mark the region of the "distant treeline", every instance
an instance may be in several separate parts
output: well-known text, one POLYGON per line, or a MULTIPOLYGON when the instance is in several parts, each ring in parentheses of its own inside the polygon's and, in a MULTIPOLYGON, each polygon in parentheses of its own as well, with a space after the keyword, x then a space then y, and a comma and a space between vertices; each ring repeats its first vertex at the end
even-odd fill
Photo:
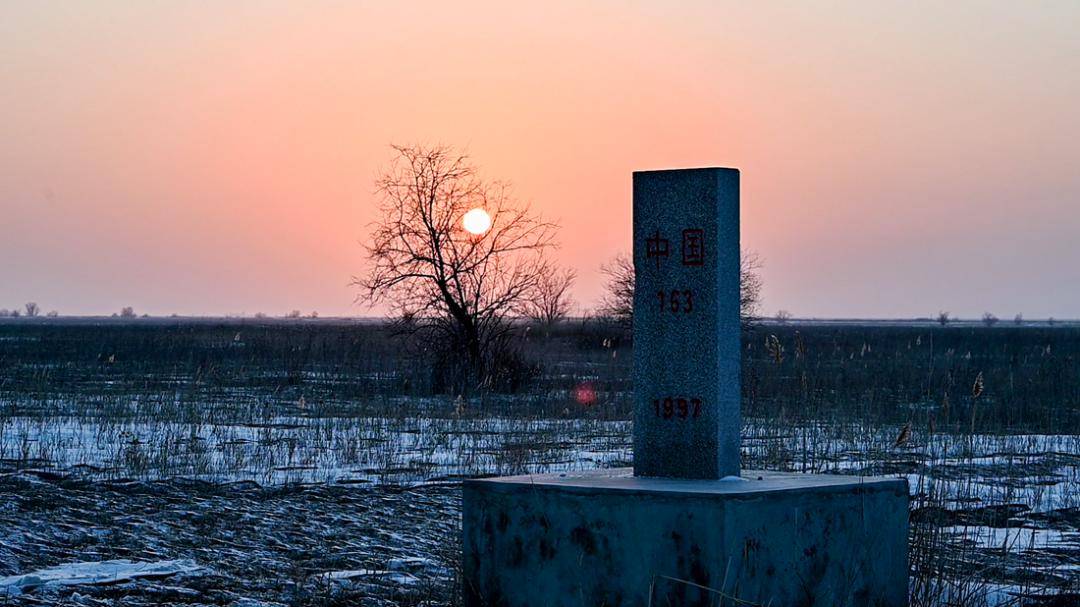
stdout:
MULTIPOLYGON (((1080 327, 891 326, 790 323, 756 327, 744 334, 743 389, 745 414, 819 420, 863 418, 878 421, 909 421, 931 428, 1071 432, 1080 431, 1080 327)), ((37 399, 120 399, 129 394, 173 395, 179 398, 215 398, 226 404, 237 391, 259 401, 380 401, 403 396, 455 398, 440 379, 441 361, 385 324, 346 322, 137 322, 0 324, 0 407, 22 406, 37 399)), ((575 320, 548 327, 524 324, 516 330, 504 374, 474 394, 516 395, 523 398, 499 399, 571 415, 630 416, 632 381, 632 341, 619 327, 603 322, 575 320), (574 395, 584 385, 591 395, 585 408, 574 395)))

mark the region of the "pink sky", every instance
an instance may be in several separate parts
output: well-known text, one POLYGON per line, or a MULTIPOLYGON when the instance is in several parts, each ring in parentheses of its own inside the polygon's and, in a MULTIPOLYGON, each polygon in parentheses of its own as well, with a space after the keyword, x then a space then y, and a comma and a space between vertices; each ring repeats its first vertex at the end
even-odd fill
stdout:
POLYGON ((0 4, 0 308, 31 300, 69 314, 111 313, 126 305, 150 314, 282 314, 293 308, 328 315, 373 314, 354 305, 350 277, 364 270, 362 243, 374 218, 373 176, 390 158, 389 143, 440 142, 467 148, 486 175, 512 181, 519 196, 562 224, 560 260, 580 273, 575 296, 588 309, 602 292, 599 263, 630 246, 630 173, 638 169, 712 165, 742 169, 743 242, 765 261, 765 312, 784 308, 799 316, 910 317, 937 313, 1080 317, 1080 35, 1080 5, 1074 2, 825 3, 491 3, 245 2, 214 3, 105 1, 82 3, 25 0, 0 4))

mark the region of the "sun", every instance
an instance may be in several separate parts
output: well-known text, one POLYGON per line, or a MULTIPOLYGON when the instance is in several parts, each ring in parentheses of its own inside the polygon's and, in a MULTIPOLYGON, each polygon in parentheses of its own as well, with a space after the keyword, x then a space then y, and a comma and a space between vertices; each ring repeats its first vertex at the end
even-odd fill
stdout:
POLYGON ((463 217, 462 224, 465 230, 474 235, 481 235, 485 233, 490 229, 492 222, 490 215, 483 208, 474 208, 466 213, 463 217))

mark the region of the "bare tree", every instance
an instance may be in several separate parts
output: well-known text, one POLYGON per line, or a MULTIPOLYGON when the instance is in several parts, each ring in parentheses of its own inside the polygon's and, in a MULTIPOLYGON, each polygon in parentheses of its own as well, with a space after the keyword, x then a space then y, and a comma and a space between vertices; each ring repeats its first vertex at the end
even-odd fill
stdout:
POLYGON ((468 158, 448 147, 394 146, 396 160, 376 179, 376 191, 380 201, 381 218, 375 223, 367 251, 371 267, 366 275, 353 281, 362 289, 358 299, 370 304, 387 303, 403 329, 433 337, 426 341, 463 354, 474 379, 483 379, 492 362, 490 356, 510 331, 510 315, 525 313, 526 303, 535 296, 543 280, 552 271, 543 254, 553 245, 557 226, 542 219, 512 197, 505 183, 482 181, 468 158), (463 216, 472 209, 482 209, 491 221, 478 235, 464 229, 463 216))
MULTIPOLYGON (((607 280, 605 291, 599 310, 599 315, 615 321, 628 328, 632 326, 635 272, 631 256, 621 252, 600 267, 607 280)), ((740 260, 740 316, 744 328, 749 328, 757 319, 762 283, 759 271, 762 265, 759 256, 753 252, 743 251, 740 260)))
POLYGON ((298 310, 291 310, 285 317, 289 319, 297 319, 301 317, 301 312, 298 310))
POLYGON ((612 319, 627 328, 632 327, 635 278, 635 272, 632 259, 628 254, 620 253, 601 266, 601 273, 605 275, 607 280, 605 293, 600 306, 600 316, 612 319))
POLYGON ((59 313, 55 310, 52 310, 45 315, 49 318, 55 318, 59 317, 59 313))
POLYGON ((552 268, 538 281, 535 294, 532 300, 526 304, 526 312, 530 318, 549 329, 567 317, 573 304, 570 294, 570 290, 576 280, 576 272, 571 269, 557 270, 552 268))
POLYGON ((136 314, 133 308, 129 306, 126 306, 121 309, 120 316, 122 318, 135 318, 136 314))
POLYGON ((24 305, 25 313, 27 317, 35 317, 39 315, 40 309, 36 302, 29 302, 24 305))
POLYGON ((1024 321, 1023 316, 1021 313, 1017 313, 1014 318, 1014 324, 1018 326, 1023 325, 1024 321))
POLYGON ((951 321, 950 313, 946 311, 940 311, 937 316, 936 320, 943 327, 949 324, 951 321))
POLYGON ((999 320, 997 316, 989 312, 985 312, 982 318, 983 324, 988 327, 992 327, 997 324, 999 320))
POLYGON ((743 251, 740 257, 740 315, 743 328, 750 328, 758 319, 758 310, 760 306, 761 298, 762 280, 760 274, 762 263, 757 253, 752 251, 743 251))
POLYGON ((777 311, 774 318, 776 322, 781 324, 785 324, 791 320, 792 316, 790 312, 784 309, 782 309, 777 311))

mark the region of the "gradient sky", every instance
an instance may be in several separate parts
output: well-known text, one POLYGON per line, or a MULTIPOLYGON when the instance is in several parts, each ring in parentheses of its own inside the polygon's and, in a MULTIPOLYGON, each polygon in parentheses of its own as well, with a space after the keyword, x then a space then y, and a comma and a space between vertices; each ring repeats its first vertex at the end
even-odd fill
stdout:
POLYGON ((517 195, 563 225, 558 259, 579 271, 578 300, 591 307, 602 291, 599 263, 630 246, 631 170, 707 165, 742 169, 743 242, 765 261, 765 312, 785 308, 797 316, 910 317, 937 313, 1080 317, 1080 2, 840 2, 836 3, 596 2, 475 3, 8 1, 0 3, 0 308, 35 300, 44 308, 72 314, 110 313, 127 304, 150 314, 284 313, 293 308, 328 315, 366 315, 348 282, 364 270, 363 242, 374 214, 373 177, 390 158, 389 143, 440 142, 465 147, 486 175, 512 181, 517 195))

